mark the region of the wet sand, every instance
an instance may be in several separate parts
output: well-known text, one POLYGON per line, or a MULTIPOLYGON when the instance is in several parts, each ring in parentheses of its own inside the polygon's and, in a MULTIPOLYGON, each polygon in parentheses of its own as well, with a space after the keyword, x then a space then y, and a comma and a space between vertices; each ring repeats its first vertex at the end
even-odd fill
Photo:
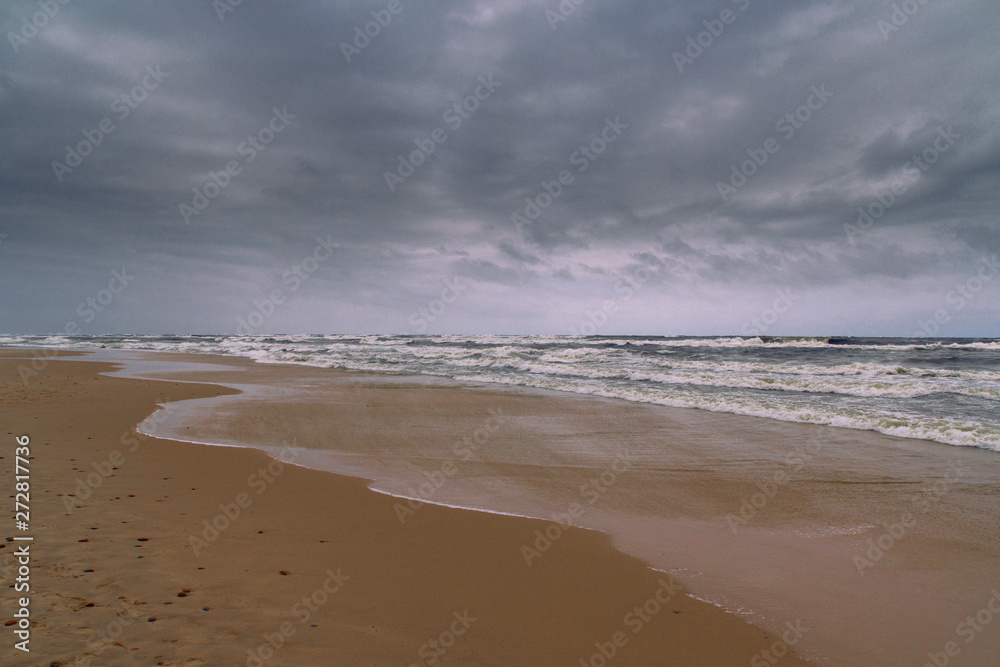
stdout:
MULTIPOLYGON (((402 524, 416 523, 430 502, 545 518, 551 535, 561 535, 561 523, 589 527, 608 534, 617 548, 671 574, 691 591, 776 635, 795 622, 809 629, 794 647, 804 656, 835 665, 923 664, 954 641, 959 649, 950 664, 989 664, 1000 651, 1000 622, 971 635, 964 621, 987 607, 1000 580, 1000 458, 993 452, 865 432, 499 386, 453 382, 445 379, 344 373, 300 366, 258 365, 243 362, 240 373, 191 373, 199 379, 240 383, 245 395, 174 405, 142 426, 152 432, 217 443, 250 443, 308 466, 375 480, 374 489, 404 497, 393 505, 402 524), (282 446, 294 441, 298 448, 281 453, 282 446)), ((549 550, 543 538, 522 550, 522 565, 534 567, 561 549, 561 538, 549 550)))
MULTIPOLYGON (((21 377, 23 350, 0 352, 0 413, 7 442, 0 460, 0 476, 12 481, 14 438, 27 433, 31 443, 32 624, 31 654, 16 653, 8 627, 4 664, 185 665, 408 665, 441 664, 482 665, 743 665, 769 649, 786 650, 778 638, 714 606, 687 596, 671 577, 613 549, 606 535, 568 528, 528 568, 523 553, 552 523, 427 505, 400 522, 397 499, 368 489, 366 481, 281 463, 254 449, 215 447, 144 436, 134 428, 160 404, 234 393, 219 385, 100 376, 113 366, 87 361, 45 359, 37 373, 21 377)), ((331 420, 326 439, 379 448, 387 428, 402 436, 415 434, 421 425, 396 420, 423 410, 423 398, 376 391, 357 396, 377 399, 378 409, 345 431, 340 428, 362 414, 360 402, 321 407, 331 420)), ((254 429, 269 434, 272 422, 301 427, 302 414, 276 408, 254 429)), ((438 429, 455 431, 447 401, 432 415, 438 429)), ((3 619, 12 619, 15 595, 9 590, 0 609, 3 619)), ((243 362, 196 357, 197 362, 249 366, 243 362)), ((0 563, 10 566, 12 545, 6 542, 0 563)), ((804 664, 795 657, 783 657, 780 665, 804 664)))

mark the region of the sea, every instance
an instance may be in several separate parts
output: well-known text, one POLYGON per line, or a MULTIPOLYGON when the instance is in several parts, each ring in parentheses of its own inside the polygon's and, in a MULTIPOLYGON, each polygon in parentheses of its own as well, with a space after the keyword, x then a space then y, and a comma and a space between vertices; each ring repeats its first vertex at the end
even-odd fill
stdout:
MULTIPOLYGON (((244 392, 192 401, 167 401, 137 429, 158 438, 261 449, 282 462, 369 480, 372 491, 395 497, 394 511, 403 531, 425 503, 540 519, 553 536, 566 524, 602 532, 620 550, 681 581, 689 593, 780 636, 789 621, 811 628, 794 650, 823 665, 918 665, 955 639, 956 624, 985 607, 1000 573, 1000 456, 1000 340, 907 338, 398 335, 118 335, 82 336, 1 335, 0 346, 95 350, 96 358, 125 364, 124 373, 163 372, 166 365, 132 351, 200 353, 314 367, 295 373, 228 374, 225 383, 244 392), (467 457, 455 447, 483 432, 482 445, 467 457), (374 408, 368 400, 389 388, 396 400, 374 408), (585 396, 553 404, 554 391, 585 396), (361 371, 356 375, 316 372, 316 368, 361 371), (446 396, 449 419, 440 419, 446 396)), ((963 664, 996 665, 1000 635, 986 632, 960 650, 963 664)), ((511 544, 510 557, 526 564, 546 547, 532 538, 522 546, 511 544)), ((213 368, 185 360, 188 371, 213 368)))
POLYGON ((351 370, 448 377, 456 380, 531 387, 632 401, 879 432, 895 436, 1000 451, 1000 338, 724 337, 453 335, 315 335, 232 335, 0 335, 0 345, 86 349, 101 348, 241 356, 262 363, 285 363, 351 370))

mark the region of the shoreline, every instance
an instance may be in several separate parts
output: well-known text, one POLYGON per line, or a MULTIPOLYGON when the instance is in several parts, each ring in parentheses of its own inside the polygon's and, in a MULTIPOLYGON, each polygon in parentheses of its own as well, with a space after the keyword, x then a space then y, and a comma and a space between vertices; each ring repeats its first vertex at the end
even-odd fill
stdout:
MULTIPOLYGON (((650 404, 881 433, 899 438, 927 440, 958 446, 972 446, 1000 453, 1000 423, 990 408, 1000 397, 995 385, 1000 378, 994 365, 998 339, 950 339, 933 342, 923 339, 852 339, 801 347, 802 340, 715 337, 636 339, 621 340, 611 337, 575 342, 566 337, 470 336, 419 337, 362 335, 287 336, 246 339, 225 336, 107 337, 108 350, 217 355, 260 363, 299 365, 361 373, 386 373, 487 384, 493 388, 508 386, 650 404), (940 393, 948 395, 946 402, 928 399, 940 393)), ((6 337, 10 344, 27 345, 32 336, 6 337)), ((78 348, 100 353, 103 347, 81 340, 78 348)), ((70 339, 45 339, 43 344, 74 344, 70 339)))
MULTIPOLYGON (((114 368, 101 362, 57 359, 24 387, 10 358, 22 351, 0 351, 5 401, 0 410, 13 432, 29 431, 34 446, 38 547, 50 558, 33 566, 33 646, 48 660, 73 661, 87 654, 86 641, 109 627, 122 627, 118 640, 91 651, 103 662, 139 658, 167 664, 247 664, 265 634, 290 630, 266 664, 325 664, 333 658, 360 665, 385 660, 424 665, 429 639, 454 632, 442 664, 576 664, 601 661, 600 648, 614 653, 614 664, 656 664, 666 656, 686 664, 745 664, 776 641, 762 631, 717 608, 694 599, 637 560, 614 550, 606 536, 572 527, 533 569, 526 569, 516 561, 517 548, 546 522, 428 506, 406 526, 398 525, 388 497, 367 488, 365 481, 279 464, 280 474, 256 479, 267 495, 241 509, 224 533, 194 558, 189 538, 202 521, 219 517, 219 507, 237 507, 257 488, 235 471, 274 468, 263 453, 247 448, 209 447, 138 435, 134 426, 154 411, 158 391, 169 391, 171 401, 230 393, 224 386, 116 378, 97 374, 114 368), (84 500, 71 509, 62 502, 74 479, 100 468, 129 436, 142 443, 84 500), (305 594, 337 601, 310 612, 309 624, 288 613, 303 593, 288 586, 299 577, 305 594), (664 612, 636 625, 639 614, 626 623, 628 610, 642 606, 664 612)), ((781 664, 806 664, 786 657, 781 664)))
MULTIPOLYGON (((333 371, 340 380, 329 384, 331 370, 245 362, 238 382, 309 384, 310 391, 288 398, 242 396, 221 411, 234 413, 209 429, 212 443, 236 436, 236 444, 259 446, 258 438, 296 430, 273 410, 296 414, 299 422, 326 423, 326 430, 346 430, 344 420, 325 421, 323 406, 330 402, 347 407, 348 423, 364 418, 364 404, 387 394, 398 409, 351 431, 357 438, 376 431, 382 460, 366 466, 357 461, 365 456, 341 438, 326 452, 319 427, 303 433, 311 467, 371 480, 374 491, 427 504, 545 520, 557 534, 569 523, 610 536, 617 550, 639 558, 653 569, 674 572, 700 598, 772 633, 781 632, 788 614, 810 620, 817 628, 798 646, 808 655, 837 664, 882 664, 921 659, 920 647, 945 629, 941 619, 960 613, 994 575, 1000 554, 969 559, 967 552, 985 545, 954 530, 980 535, 996 526, 996 505, 977 506, 976 494, 999 491, 1000 465, 993 452, 844 429, 618 401, 606 398, 432 378, 333 371), (556 447, 538 461, 471 461, 487 464, 475 474, 495 478, 520 498, 518 504, 478 484, 466 489, 450 474, 443 490, 454 503, 424 483, 426 474, 440 475, 459 452, 433 446, 424 433, 446 440, 459 431, 471 432, 488 410, 501 404, 514 409, 513 421, 528 420, 524 429, 510 423, 485 448, 507 447, 507 451, 556 447), (677 470, 677 474, 656 474, 634 485, 618 480, 596 507, 581 503, 572 483, 574 468, 600 474, 610 462, 601 459, 567 460, 561 442, 605 451, 608 445, 587 436, 594 433, 617 433, 639 447, 680 446, 679 456, 661 460, 656 452, 646 464, 677 470), (869 541, 881 539, 881 524, 913 509, 905 492, 912 487, 929 497, 922 505, 917 539, 904 540, 876 570, 856 566, 869 541), (940 499, 924 488, 941 481, 957 506, 952 510, 976 515, 956 524, 930 504, 940 499), (903 628, 891 618, 855 611, 879 607, 919 615, 919 621, 903 628), (601 507, 617 492, 654 496, 631 509, 601 507), (966 462, 962 491, 953 493, 948 478, 953 454, 966 462), (380 425, 395 420, 408 425, 417 439, 386 446, 400 435, 380 425), (760 510, 747 504, 777 479, 778 497, 760 510), (424 412, 444 409, 452 427, 443 431, 424 412), (256 414, 251 424, 238 415, 243 403, 256 414), (663 519, 644 518, 654 501, 657 516, 670 507, 663 519), (384 456, 409 462, 385 468, 384 456), (584 505, 578 515, 567 515, 574 504, 584 505), (913 569, 931 569, 931 577, 914 574, 913 569), (914 596, 906 591, 924 588, 928 595, 914 596), (423 406, 407 412, 401 405, 423 406)), ((988 656, 989 647, 981 640, 975 648, 988 656)))

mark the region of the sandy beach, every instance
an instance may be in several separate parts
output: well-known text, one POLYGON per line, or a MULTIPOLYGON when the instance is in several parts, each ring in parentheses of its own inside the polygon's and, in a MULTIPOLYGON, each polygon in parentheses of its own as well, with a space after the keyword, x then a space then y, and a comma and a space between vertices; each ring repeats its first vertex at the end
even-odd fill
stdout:
MULTIPOLYGON (((17 373, 24 351, 5 351, 0 366, 3 423, 8 441, 0 465, 5 479, 12 479, 15 436, 31 437, 31 654, 14 651, 12 628, 8 627, 5 664, 118 665, 420 665, 429 664, 494 665, 746 665, 769 649, 785 653, 787 643, 714 606, 691 598, 673 579, 612 548, 605 535, 569 528, 551 550, 527 569, 520 550, 549 523, 427 505, 402 526, 392 497, 368 490, 365 481, 278 463, 257 450, 206 446, 142 436, 134 428, 161 403, 233 393, 218 385, 124 379, 99 374, 112 366, 73 359, 51 359, 25 383, 17 373)), ((3 597, 3 618, 12 620, 17 600, 10 594, 3 597)), ((781 658, 781 665, 805 664, 791 655, 781 658)), ((10 566, 11 542, 6 543, 4 566, 10 566)))
POLYGON ((8 500, 0 544, 0 667, 182 666, 843 667, 1000 667, 1000 58, 997 2, 670 0, 666 2, 340 0, 321 2, 15 0, 0 3, 0 119, 0 497, 8 500))
POLYGON ((993 618, 988 606, 1000 574, 998 505, 1000 462, 994 452, 862 431, 647 404, 437 377, 356 373, 300 365, 240 363, 234 371, 218 366, 187 367, 182 376, 241 388, 244 394, 171 404, 141 425, 144 432, 186 440, 254 446, 287 461, 374 481, 371 488, 400 498, 392 506, 403 529, 418 525, 428 502, 546 519, 543 535, 521 545, 521 564, 530 570, 562 548, 563 525, 585 526, 609 536, 616 548, 674 576, 698 596, 776 636, 792 625, 806 629, 794 645, 799 654, 829 665, 923 664, 957 641, 964 664, 988 663, 999 648, 998 635, 982 626, 970 636, 966 618, 993 618))

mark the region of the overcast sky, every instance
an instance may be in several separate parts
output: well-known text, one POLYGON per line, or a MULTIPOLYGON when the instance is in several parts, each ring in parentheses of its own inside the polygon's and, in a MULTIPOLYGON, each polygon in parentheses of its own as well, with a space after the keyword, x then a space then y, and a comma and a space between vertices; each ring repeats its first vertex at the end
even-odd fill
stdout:
POLYGON ((1000 253, 1000 9, 995 1, 749 0, 684 1, 518 0, 264 2, 227 0, 6 0, 0 7, 0 332, 41 332, 235 333, 241 327, 254 332, 391 333, 809 334, 998 336, 999 269, 989 261, 1000 253))

